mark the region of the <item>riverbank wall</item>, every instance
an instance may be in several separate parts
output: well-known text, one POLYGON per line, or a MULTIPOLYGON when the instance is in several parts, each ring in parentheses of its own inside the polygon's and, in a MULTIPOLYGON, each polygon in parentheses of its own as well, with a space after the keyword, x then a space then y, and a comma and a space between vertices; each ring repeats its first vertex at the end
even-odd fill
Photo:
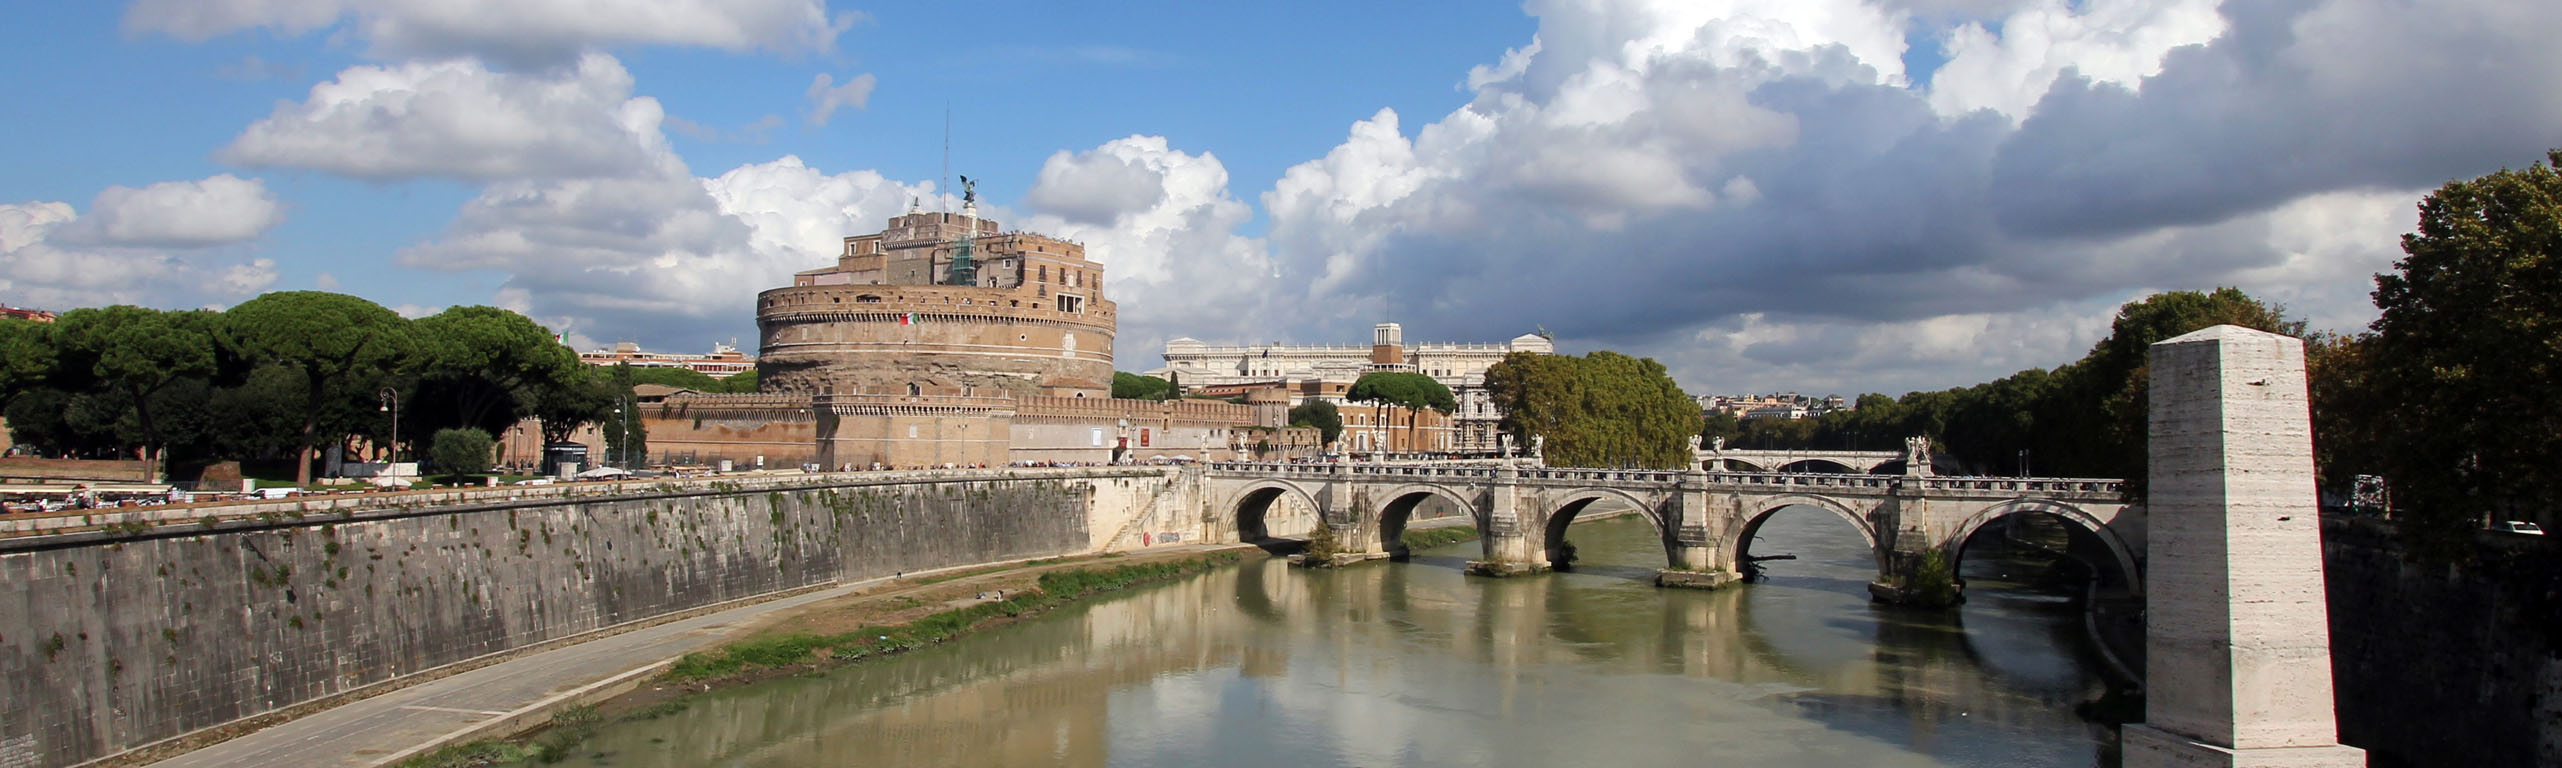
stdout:
POLYGON ((208 509, 150 508, 99 515, 0 540, 0 766, 64 766, 99 759, 182 735, 545 642, 730 601, 905 572, 1094 551, 1130 531, 1197 521, 1198 488, 1182 471, 1157 467, 831 475, 499 490, 403 498, 329 499, 208 509))
POLYGON ((2322 523, 2334 677, 2341 742, 2366 749, 2375 768, 2458 765, 2474 768, 2521 768, 2562 765, 2562 551, 2562 540, 2485 531, 2476 536, 2474 560, 2463 564, 2409 563, 2388 522, 2326 517, 2322 523))

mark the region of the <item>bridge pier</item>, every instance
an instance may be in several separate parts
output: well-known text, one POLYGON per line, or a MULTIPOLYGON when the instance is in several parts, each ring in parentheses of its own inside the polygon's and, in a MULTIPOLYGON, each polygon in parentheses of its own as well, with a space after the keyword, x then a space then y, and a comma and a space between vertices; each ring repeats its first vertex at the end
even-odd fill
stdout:
POLYGON ((1666 536, 1667 553, 1671 566, 1657 571, 1656 585, 1669 588, 1716 589, 1741 580, 1740 572, 1720 554, 1722 538, 1712 526, 1706 473, 1695 468, 1684 473, 1679 483, 1674 506, 1675 513, 1666 536))
POLYGON ((1520 502, 1521 480, 1518 467, 1508 463, 1495 468, 1482 536, 1485 544, 1484 559, 1467 562, 1466 571, 1472 574, 1501 577, 1535 573, 1552 569, 1541 539, 1545 525, 1534 524, 1542 521, 1525 520, 1525 510, 1520 502))

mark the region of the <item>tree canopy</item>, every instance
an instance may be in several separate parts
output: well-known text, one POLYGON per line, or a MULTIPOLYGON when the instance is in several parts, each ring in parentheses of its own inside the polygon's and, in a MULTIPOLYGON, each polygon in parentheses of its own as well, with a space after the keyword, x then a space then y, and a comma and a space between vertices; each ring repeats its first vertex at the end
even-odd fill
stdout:
POLYGON ((1420 373, 1384 371, 1364 374, 1347 391, 1346 398, 1353 401, 1378 403, 1413 410, 1430 409, 1444 413, 1456 411, 1456 401, 1450 390, 1434 378, 1420 373))
POLYGON ((1112 398, 1147 400, 1170 400, 1175 394, 1173 385, 1167 380, 1149 376, 1143 376, 1127 372, 1115 371, 1111 391, 1112 398))
POLYGON ((13 438, 28 449, 61 456, 128 457, 147 446, 176 466, 199 466, 221 458, 299 465, 292 473, 307 483, 309 458, 322 446, 387 448, 395 436, 386 388, 398 393, 398 436, 406 446, 427 446, 426 436, 446 428, 471 428, 495 435, 526 415, 540 417, 547 437, 564 440, 576 427, 608 415, 617 399, 603 370, 582 364, 543 327, 513 312, 487 307, 460 307, 412 323, 364 299, 327 293, 270 293, 224 312, 159 310, 122 306, 70 310, 53 324, 0 320, 0 394, 13 438))
POLYGON ((1343 423, 1337 407, 1331 402, 1320 400, 1309 400, 1301 405, 1291 408, 1287 416, 1290 426, 1317 428, 1321 434, 1321 443, 1330 445, 1339 438, 1343 430, 1343 423))
POLYGON ((2304 323, 2285 318, 2283 310, 2228 287, 2209 292, 2174 291, 2121 305, 2107 334, 2082 359, 2051 370, 2032 368, 1992 382, 1946 390, 1908 393, 1897 399, 1873 393, 1857 397, 1853 409, 1806 419, 1753 419, 1731 427, 1730 445, 1758 449, 1827 448, 1898 451, 1905 437, 1925 436, 1964 472, 2122 478, 2129 481, 2130 494, 2141 497, 2146 471, 2149 346, 2156 342, 2213 325, 2230 324, 2292 335, 2304 335, 2304 323))
POLYGON ((2365 360, 2344 359, 2343 369, 2372 375, 2371 402, 2390 405, 2391 411, 2364 414, 2384 424, 2371 435, 2385 444, 2365 448, 2393 484, 2395 501, 2419 527, 2448 533, 2468 530, 2489 519, 2545 520, 2562 506, 2562 415, 2562 173, 2562 149, 2540 164, 2446 184, 2420 202, 2418 230, 2401 239, 2405 257, 2376 279, 2375 304, 2381 311, 2365 360))
POLYGON ((432 440, 430 455, 437 471, 451 477, 481 474, 490 470, 495 442, 490 435, 477 429, 461 428, 449 428, 436 431, 432 440))
POLYGON ((308 401, 297 456, 297 485, 310 484, 311 465, 323 401, 358 374, 385 374, 409 363, 416 346, 405 319, 363 298, 319 291, 271 292, 238 305, 225 313, 226 336, 246 359, 283 366, 303 374, 308 401))
POLYGON ((121 404, 135 415, 135 442, 144 448, 147 460, 155 461, 166 443, 153 417, 153 401, 168 386, 184 378, 208 376, 214 372, 217 319, 213 313, 202 311, 166 312, 125 305, 77 309, 65 313, 56 321, 52 336, 58 361, 57 376, 67 381, 85 380, 120 395, 121 404))
POLYGON ((1514 352, 1488 370, 1485 383, 1496 405, 1504 412, 1503 428, 1525 447, 1532 437, 1544 436, 1546 462, 1556 466, 1654 468, 1668 469, 1689 467, 1693 461, 1687 440, 1704 428, 1696 401, 1680 389, 1660 362, 1602 350, 1582 357, 1514 352))

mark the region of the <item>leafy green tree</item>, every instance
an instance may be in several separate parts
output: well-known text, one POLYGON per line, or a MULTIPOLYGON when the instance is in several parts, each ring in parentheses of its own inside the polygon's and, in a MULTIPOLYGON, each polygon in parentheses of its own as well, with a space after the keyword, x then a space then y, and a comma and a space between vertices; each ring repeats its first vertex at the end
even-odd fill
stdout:
POLYGON ((537 418, 545 445, 567 442, 580 427, 602 421, 614 415, 614 408, 621 399, 614 387, 611 372, 607 369, 591 366, 584 366, 561 386, 547 389, 538 394, 533 406, 533 415, 537 418))
POLYGON ((740 394, 753 394, 759 392, 759 372, 753 368, 718 380, 722 392, 740 394))
POLYGON ((495 442, 489 434, 478 429, 450 428, 435 432, 431 445, 430 455, 439 471, 452 478, 486 473, 490 469, 495 442))
POLYGON ((2386 429, 2397 420, 2382 416, 2400 411, 2402 404, 2390 399, 2380 384, 2378 345, 2372 333, 2353 335, 2319 333, 2306 340, 2306 355, 2316 467, 2321 488, 2344 494, 2353 488, 2357 475, 2385 475, 2391 462, 2385 447, 2392 443, 2386 429))
POLYGON ((63 363, 86 366, 85 375, 100 388, 116 391, 135 415, 148 473, 156 470, 158 457, 165 444, 151 408, 155 396, 165 387, 184 378, 212 375, 215 367, 215 330, 217 315, 203 311, 168 312, 126 305, 78 309, 65 312, 57 321, 54 336, 63 363))
POLYGON ((1321 432, 1321 444, 1331 444, 1339 438, 1343 430, 1343 423, 1338 409, 1332 402, 1320 400, 1309 400, 1301 405, 1291 408, 1287 416, 1291 426, 1316 428, 1321 432))
POLYGON ((2395 505, 2408 522, 2403 530, 2428 544, 2432 538, 2453 541, 2488 518, 2553 521, 2562 504, 2562 374, 2562 243, 2562 149, 2547 154, 2548 162, 2444 185, 2421 201, 2418 230, 2402 238, 2405 258, 2376 280, 2375 303, 2383 311, 2373 326, 2378 382, 2394 407, 2388 458, 2395 505))
POLYGON ((1705 414, 1701 437, 1703 446, 1713 445, 1721 438, 1740 447, 1739 441, 1743 434, 1742 424, 1738 417, 1724 410, 1705 414))
POLYGON ((1125 372, 1115 371, 1113 378, 1111 396, 1115 398, 1143 400, 1166 400, 1172 397, 1174 391, 1170 382, 1164 379, 1125 372))
POLYGON ((1407 413, 1407 429, 1410 445, 1421 447, 1415 437, 1419 412, 1426 408, 1446 414, 1455 412, 1457 405, 1455 398, 1449 389, 1434 378, 1420 373, 1383 371, 1363 374, 1348 391, 1346 397, 1351 400, 1406 409, 1407 413))
POLYGON ((56 365, 56 348, 51 336, 52 325, 13 318, 0 318, 0 408, 5 408, 20 394, 43 384, 56 365))
POLYGON ((395 371, 408 361, 414 347, 407 320, 363 298, 326 292, 300 291, 269 293, 239 304, 223 314, 226 337, 244 358, 255 363, 280 365, 302 375, 307 404, 298 442, 296 482, 307 486, 311 479, 311 463, 325 405, 343 394, 347 380, 369 374, 379 375, 395 371))
POLYGON ((722 383, 706 374, 688 368, 668 366, 633 366, 623 365, 618 367, 628 368, 631 382, 635 385, 645 384, 666 386, 706 393, 717 393, 726 391, 722 383))
POLYGON ((549 330, 516 312, 488 306, 457 306, 412 323, 418 346, 420 375, 450 402, 451 418, 442 423, 485 428, 494 423, 503 429, 521 415, 542 389, 562 386, 583 366, 573 351, 557 342, 549 330))
POLYGON ((43 453, 68 457, 93 458, 117 454, 124 441, 116 433, 115 416, 125 409, 120 402, 101 407, 96 396, 49 387, 37 387, 24 392, 7 406, 5 414, 13 440, 21 446, 43 453))
POLYGON ((1534 436, 1546 436, 1545 457, 1551 465, 1674 469, 1691 466, 1687 439, 1702 432, 1703 421, 1695 400, 1681 390, 1660 362, 1600 350, 1582 357, 1513 353, 1487 371, 1489 395, 1505 414, 1503 425, 1524 446, 1534 436))
POLYGON ((647 460, 647 430, 637 398, 633 390, 641 372, 649 369, 617 364, 611 371, 612 382, 607 392, 612 399, 608 413, 600 417, 600 426, 605 434, 610 459, 615 463, 627 467, 647 460))

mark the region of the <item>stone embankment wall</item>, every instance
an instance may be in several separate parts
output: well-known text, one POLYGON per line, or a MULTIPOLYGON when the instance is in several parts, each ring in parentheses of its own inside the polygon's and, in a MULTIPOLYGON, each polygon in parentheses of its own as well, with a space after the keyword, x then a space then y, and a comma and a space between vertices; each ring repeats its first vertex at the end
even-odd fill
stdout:
POLYGON ((281 504, 185 524, 155 526, 101 519, 102 529, 0 539, 0 765, 68 765, 440 666, 637 620, 794 588, 936 568, 1087 551, 1136 516, 1174 523, 1185 515, 1140 508, 1149 504, 1198 503, 1172 470, 1121 469, 818 476, 792 481, 694 481, 622 488, 612 497, 576 492, 544 496, 508 489, 480 496, 447 496, 436 506, 388 505, 303 513, 281 504))
POLYGON ((2325 517, 2323 532, 2338 722, 2342 742, 2367 749, 2373 767, 2454 766, 2497 768, 2562 765, 2562 641, 2562 558, 2551 538, 2482 533, 2474 563, 2460 565, 2407 563, 2388 523, 2325 517))

